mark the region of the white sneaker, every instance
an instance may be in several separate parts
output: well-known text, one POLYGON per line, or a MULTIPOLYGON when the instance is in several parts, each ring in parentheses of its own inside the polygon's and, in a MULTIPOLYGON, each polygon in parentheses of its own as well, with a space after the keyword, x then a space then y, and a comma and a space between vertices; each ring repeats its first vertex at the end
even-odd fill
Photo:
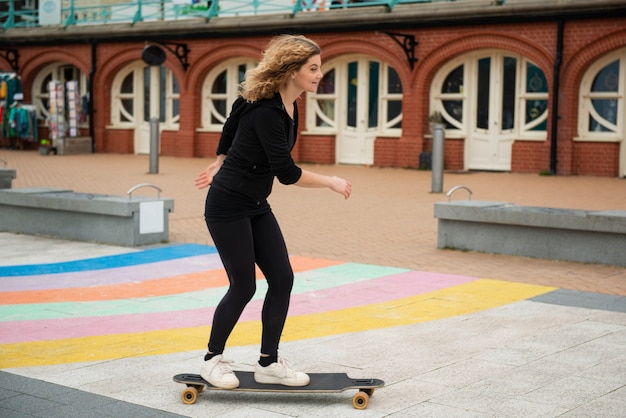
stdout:
POLYGON ((226 389, 233 389, 239 387, 239 381, 229 365, 233 362, 225 360, 221 354, 215 356, 203 364, 200 373, 201 377, 212 385, 219 388, 226 389))
POLYGON ((309 376, 304 373, 295 371, 290 365, 288 361, 283 358, 279 358, 277 362, 265 367, 262 366, 258 363, 256 363, 254 377, 256 382, 266 384, 281 384, 287 386, 305 386, 309 384, 310 380, 309 376))

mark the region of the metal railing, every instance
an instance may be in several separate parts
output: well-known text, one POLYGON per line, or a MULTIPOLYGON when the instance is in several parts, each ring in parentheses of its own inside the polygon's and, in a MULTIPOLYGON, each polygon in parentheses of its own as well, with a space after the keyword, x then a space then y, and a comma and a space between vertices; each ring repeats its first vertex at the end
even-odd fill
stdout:
POLYGON ((347 9, 371 6, 385 6, 391 10, 398 4, 430 3, 435 2, 447 2, 455 0, 200 0, 136 0, 131 2, 107 1, 99 1, 98 4, 85 5, 86 1, 70 0, 56 0, 57 8, 50 7, 51 1, 44 2, 49 7, 41 9, 36 4, 41 2, 22 0, 0 0, 0 24, 3 30, 49 26, 98 25, 116 23, 128 23, 135 24, 139 22, 190 19, 210 19, 214 17, 235 17, 265 14, 288 14, 295 15, 299 13, 326 12, 338 9, 347 9))

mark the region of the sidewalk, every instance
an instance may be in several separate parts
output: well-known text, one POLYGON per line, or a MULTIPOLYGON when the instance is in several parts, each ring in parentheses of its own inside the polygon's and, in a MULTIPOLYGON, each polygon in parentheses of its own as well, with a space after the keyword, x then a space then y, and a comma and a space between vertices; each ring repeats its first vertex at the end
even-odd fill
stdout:
MULTIPOLYGON (((155 349, 154 343, 136 339, 145 332, 135 330, 114 341, 111 334, 66 338, 67 343, 111 343, 121 356, 91 361, 75 361, 77 353, 66 353, 68 361, 17 367, 2 365, 3 371, 150 408, 133 416, 170 413, 192 416, 506 416, 622 417, 626 401, 626 268, 437 249, 433 203, 447 199, 445 195, 430 193, 431 172, 347 166, 305 166, 313 171, 345 177, 353 181, 353 196, 347 201, 328 191, 276 185, 271 200, 296 266, 303 267, 296 277, 309 288, 296 290, 288 322, 294 324, 280 350, 299 367, 312 372, 345 371, 357 377, 379 377, 386 381, 386 387, 378 391, 365 412, 350 408, 350 391, 339 395, 287 395, 203 392, 194 406, 182 405, 178 397, 182 387, 170 381, 172 374, 197 371, 210 317, 196 317, 212 300, 207 293, 177 293, 152 313, 166 312, 184 295, 184 304, 200 303, 175 319, 190 324, 191 343, 183 344, 184 327, 155 329, 163 347, 171 343, 171 351, 155 349), (370 302, 355 300, 370 294, 370 302), (303 310, 315 300, 310 312, 303 310)), ((0 150, 0 157, 18 171, 12 187, 56 187, 82 192, 122 195, 137 183, 154 183, 163 190, 162 196, 175 199, 175 208, 170 217, 170 242, 212 246, 202 216, 205 192, 193 188, 193 177, 208 164, 208 160, 161 157, 159 174, 148 174, 148 156, 117 155, 41 156, 36 153, 0 150)), ((619 179, 576 177, 545 177, 529 174, 483 173, 444 173, 444 191, 461 184, 471 188, 474 199, 509 202, 522 205, 601 210, 626 208, 626 181, 619 179)), ((117 257, 143 250, 0 233, 0 266, 42 265, 88 258, 117 257)), ((246 340, 247 325, 254 331, 258 323, 246 321, 227 354, 242 368, 250 368, 257 352, 256 331, 246 340)), ((0 375, 0 412, 15 412, 14 416, 54 416, 49 409, 16 412, 5 373, 0 375)), ((34 340, 23 345, 15 364, 25 362, 34 346, 66 350, 61 339, 47 342, 34 340)), ((47 317, 49 327, 80 320, 77 300, 66 320, 57 316, 47 317)), ((50 313, 61 306, 38 303, 29 306, 50 313)), ((180 269, 185 260, 161 266, 164 281, 173 265, 180 269)), ((25 327, 43 320, 32 318, 19 323, 25 327)), ((27 276, 40 285, 45 277, 36 274, 27 276)), ((0 344, 4 356, 14 343, 0 344)), ((4 278, 0 278, 0 295, 7 291, 4 278)), ((143 305, 156 304, 156 299, 143 299, 143 305)), ((24 388, 20 396, 37 396, 24 388)), ((466 199, 460 190, 452 198, 466 199)), ((206 271, 206 255, 199 271, 206 271)), ((137 319, 149 314, 135 312, 137 319)), ((120 291, 123 283, 111 287, 120 291)))
MULTIPOLYGON (((431 194, 431 173, 425 171, 324 165, 306 167, 324 174, 334 174, 350 179, 353 184, 353 196, 346 202, 330 191, 276 185, 270 201, 286 237, 290 252, 297 255, 345 260, 446 273, 487 277, 626 296, 626 272, 623 268, 465 252, 438 250, 436 246, 436 220, 433 216, 434 202, 447 200, 445 194, 431 194)), ((149 174, 149 156, 104 154, 42 157, 38 153, 0 150, 0 157, 8 162, 8 167, 18 170, 12 188, 39 187, 67 188, 79 192, 125 195, 132 186, 142 183, 154 183, 163 190, 162 196, 175 199, 175 210, 170 216, 170 241, 212 245, 203 217, 205 190, 199 191, 192 185, 196 174, 208 164, 210 160, 161 157, 159 161, 159 174, 149 174)), ((626 209, 626 180, 614 178, 570 177, 546 177, 533 174, 481 173, 463 174, 445 173, 443 191, 460 184, 468 186, 473 192, 473 199, 506 202, 522 205, 594 210, 626 209)), ((467 199, 462 189, 454 194, 453 199, 467 199)), ((147 188, 142 193, 153 194, 154 190, 147 188)))

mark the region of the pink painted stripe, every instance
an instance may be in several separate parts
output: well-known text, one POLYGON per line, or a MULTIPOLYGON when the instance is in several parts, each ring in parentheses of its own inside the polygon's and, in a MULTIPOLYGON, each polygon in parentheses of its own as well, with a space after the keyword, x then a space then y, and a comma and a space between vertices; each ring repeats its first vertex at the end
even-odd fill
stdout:
MULTIPOLYGON (((210 325, 215 307, 201 309, 143 314, 119 315, 114 316, 70 318, 51 320, 23 321, 0 323, 0 343, 27 342, 91 336, 153 331, 210 325)), ((289 315, 293 316, 318 313, 382 302, 425 293, 473 281, 472 277, 413 271, 398 274, 322 290, 293 295, 289 315)), ((254 299, 246 308, 240 321, 259 320, 263 301, 254 299)))

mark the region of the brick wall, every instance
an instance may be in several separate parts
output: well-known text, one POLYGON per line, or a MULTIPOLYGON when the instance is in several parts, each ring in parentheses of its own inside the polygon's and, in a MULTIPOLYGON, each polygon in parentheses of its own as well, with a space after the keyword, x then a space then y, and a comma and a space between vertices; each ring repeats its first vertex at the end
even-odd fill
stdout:
MULTIPOLYGON (((420 153, 430 148, 427 140, 430 88, 435 74, 442 65, 460 55, 478 49, 507 51, 527 57, 543 70, 550 88, 554 88, 553 71, 556 48, 557 22, 540 21, 535 22, 501 25, 493 24, 450 27, 418 27, 401 31, 414 36, 419 43, 415 50, 417 62, 411 67, 402 49, 393 38, 380 31, 345 33, 317 33, 310 36, 322 46, 324 61, 349 54, 367 55, 390 65, 397 71, 403 86, 403 117, 401 138, 378 137, 374 144, 374 164, 379 166, 418 167, 420 153)), ((567 21, 564 27, 565 40, 560 78, 559 109, 555 110, 559 115, 557 173, 563 175, 578 174, 608 176, 616 176, 619 164, 619 143, 578 143, 573 140, 577 135, 579 85, 588 66, 604 55, 626 47, 626 27, 622 18, 567 21)), ((178 132, 162 131, 162 154, 185 157, 214 155, 219 133, 199 132, 202 84, 208 72, 218 63, 233 57, 249 57, 258 59, 270 36, 236 38, 232 37, 180 40, 189 46, 189 68, 185 72, 175 55, 167 51, 165 65, 176 75, 180 89, 180 128, 178 132)), ((133 42, 97 43, 93 105, 95 110, 94 131, 97 152, 133 152, 133 130, 111 130, 111 88, 116 72, 139 58, 146 41, 133 42)), ((46 65, 59 61, 78 67, 85 75, 91 72, 91 44, 71 44, 62 46, 19 47, 20 65, 26 103, 32 99, 31 88, 35 75, 46 65)), ((516 141, 513 146, 511 170, 517 172, 538 172, 550 169, 550 126, 546 141, 516 141)), ((335 139, 333 135, 301 135, 294 154, 298 160, 319 163, 335 163, 335 139)), ((446 142, 445 169, 464 169, 464 140, 449 138, 446 142)), ((301 112, 300 127, 305 128, 306 100, 301 100, 299 104, 301 112)), ((0 70, 8 70, 6 61, 0 60, 0 70)), ((552 107, 552 95, 548 103, 552 107)))
POLYGON ((619 161, 619 143, 603 143, 581 142, 574 143, 574 162, 575 172, 572 174, 581 175, 585 175, 615 177, 618 175, 619 161))
POLYGON ((516 141, 513 143, 512 154, 512 166, 511 168, 513 172, 532 173, 550 172, 550 140, 546 141, 516 141))
POLYGON ((324 164, 335 164, 335 140, 334 136, 310 135, 305 135, 299 137, 296 154, 294 154, 299 162, 304 162, 324 164))

